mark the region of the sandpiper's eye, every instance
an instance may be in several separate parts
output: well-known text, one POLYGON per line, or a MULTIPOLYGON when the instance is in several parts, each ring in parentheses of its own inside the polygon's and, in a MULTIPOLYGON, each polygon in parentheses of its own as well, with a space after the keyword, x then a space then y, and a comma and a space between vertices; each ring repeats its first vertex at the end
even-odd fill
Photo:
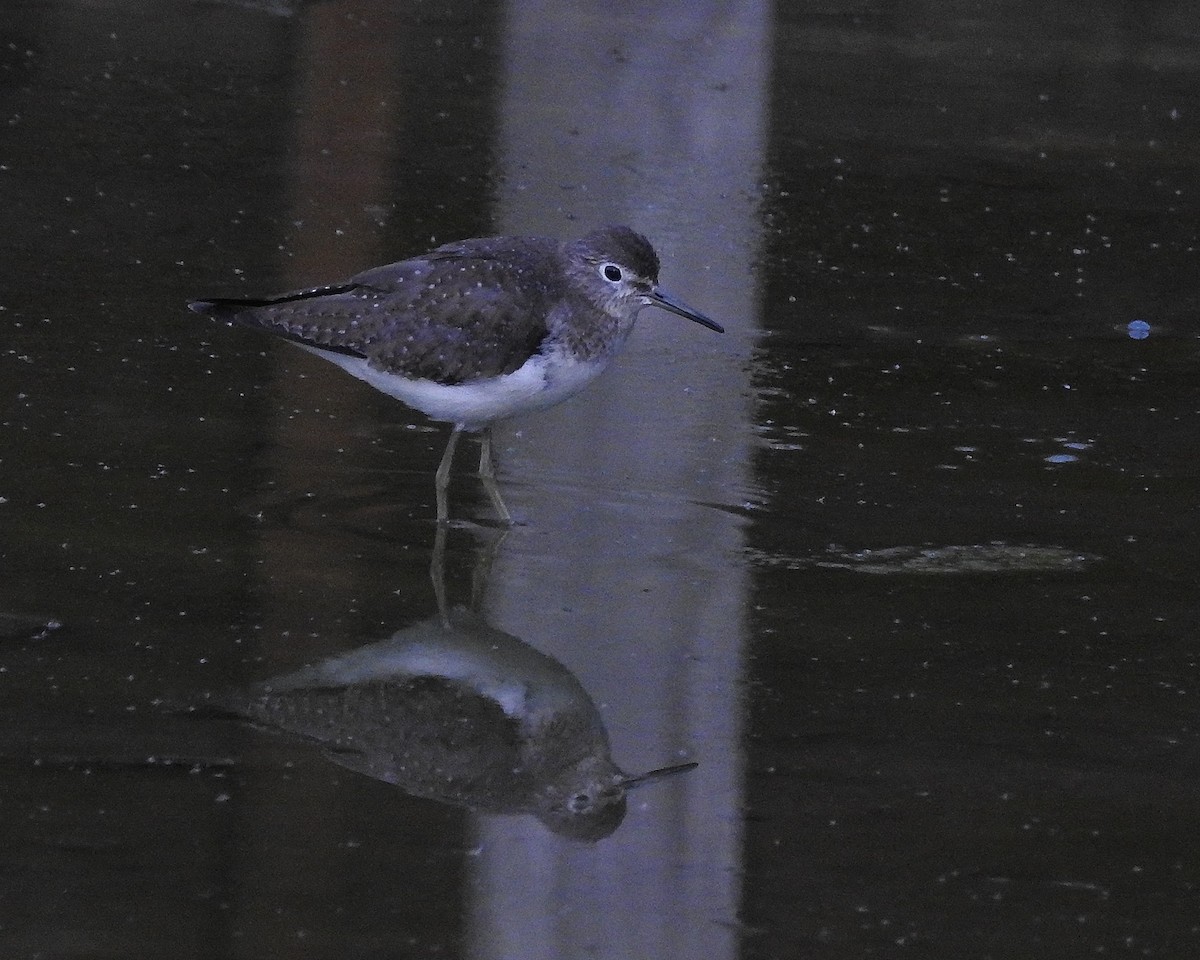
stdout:
POLYGON ((583 813, 588 811, 592 805, 591 797, 586 793, 579 793, 571 797, 567 802, 567 809, 573 813, 583 813))
POLYGON ((617 283, 621 281, 623 276, 621 269, 613 263, 607 263, 602 266, 600 271, 602 276, 608 281, 613 283, 617 283))

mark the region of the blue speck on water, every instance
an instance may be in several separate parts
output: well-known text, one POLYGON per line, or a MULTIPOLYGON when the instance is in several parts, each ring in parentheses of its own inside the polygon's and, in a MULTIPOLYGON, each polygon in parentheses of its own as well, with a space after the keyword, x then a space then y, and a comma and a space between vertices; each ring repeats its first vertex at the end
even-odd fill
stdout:
POLYGON ((1127 328, 1128 334, 1131 339, 1138 340, 1146 339, 1150 334, 1151 326, 1146 320, 1136 319, 1129 322, 1127 328))
POLYGON ((1073 454, 1055 454, 1046 457, 1045 462, 1053 464, 1058 464, 1076 462, 1079 458, 1073 454))

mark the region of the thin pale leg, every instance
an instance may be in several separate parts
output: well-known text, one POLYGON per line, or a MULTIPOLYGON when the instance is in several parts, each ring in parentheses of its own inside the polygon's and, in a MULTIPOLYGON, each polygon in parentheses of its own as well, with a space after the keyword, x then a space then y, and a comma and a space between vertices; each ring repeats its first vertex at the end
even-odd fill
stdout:
POLYGON ((448 486, 455 449, 463 428, 459 425, 455 425, 449 437, 444 454, 435 475, 435 484, 437 508, 437 521, 441 524, 448 522, 448 486))
POLYGON ((507 524, 512 524, 512 517, 501 497, 498 485, 495 479, 495 467, 492 455, 492 435, 490 427, 486 427, 482 432, 479 474, 482 483, 502 521, 507 524))

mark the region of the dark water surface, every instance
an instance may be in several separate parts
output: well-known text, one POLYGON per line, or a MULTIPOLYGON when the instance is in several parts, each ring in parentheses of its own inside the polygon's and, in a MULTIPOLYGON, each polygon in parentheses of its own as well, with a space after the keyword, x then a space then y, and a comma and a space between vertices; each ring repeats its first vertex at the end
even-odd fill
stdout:
POLYGON ((0 31, 0 562, 0 954, 5 957, 720 958, 1195 956, 1200 949, 1200 860, 1193 837, 1200 783, 1197 707, 1197 199, 1200 195, 1200 13, 1187 3, 1001 4, 576 4, 428 2, 73 4, 5 3, 0 31), (446 431, 310 356, 186 314, 189 297, 270 292, 339 278, 458 237, 511 232, 574 236, 604 222, 628 222, 655 239, 666 286, 727 325, 725 337, 647 310, 619 364, 574 401, 498 430, 502 488, 520 524, 499 538, 464 453, 441 570, 454 621, 438 612, 432 479, 446 431), (629 790, 623 817, 600 812, 574 831, 547 811, 550 772, 582 758, 592 778, 692 762, 698 767, 629 790))

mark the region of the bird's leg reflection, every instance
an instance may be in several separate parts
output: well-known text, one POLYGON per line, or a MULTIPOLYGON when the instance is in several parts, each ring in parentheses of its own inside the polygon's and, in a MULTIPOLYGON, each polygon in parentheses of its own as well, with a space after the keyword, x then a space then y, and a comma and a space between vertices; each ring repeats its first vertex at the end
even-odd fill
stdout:
MULTIPOLYGON (((487 589, 492 567, 502 544, 511 531, 507 528, 493 530, 480 530, 476 561, 472 573, 469 609, 472 613, 480 614, 487 589)), ((430 576, 440 618, 444 629, 451 630, 451 621, 445 577, 445 566, 449 527, 445 524, 439 524, 436 530, 430 565, 430 576)))
POLYGON ((452 429, 442 458, 435 474, 435 486, 437 509, 437 521, 439 526, 445 525, 448 521, 449 516, 448 505, 448 487, 455 450, 463 428, 456 424, 452 429))
POLYGON ((481 615, 493 565, 503 543, 512 531, 508 527, 496 530, 481 532, 476 563, 472 572, 472 585, 470 607, 472 611, 481 615))
POLYGON ((438 523, 435 535, 434 545, 431 556, 430 575, 440 618, 443 628, 448 631, 451 627, 445 583, 445 556, 448 528, 447 524, 438 523))

